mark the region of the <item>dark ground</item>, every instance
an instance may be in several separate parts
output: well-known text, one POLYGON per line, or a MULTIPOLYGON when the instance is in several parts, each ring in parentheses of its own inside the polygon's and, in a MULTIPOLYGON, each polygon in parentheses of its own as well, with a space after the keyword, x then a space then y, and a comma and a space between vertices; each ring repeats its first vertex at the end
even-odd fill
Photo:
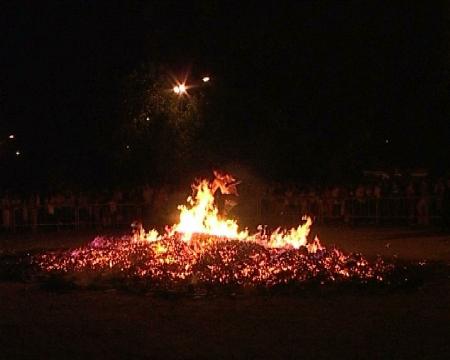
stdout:
MULTIPOLYGON (((427 259, 422 279, 411 286, 362 289, 349 287, 312 289, 293 293, 275 293, 268 295, 245 294, 195 298, 147 295, 115 290, 83 290, 51 291, 43 289, 38 283, 5 281, 0 282, 0 359, 79 359, 83 358, 174 359, 208 358, 215 359, 246 358, 313 358, 450 359, 450 236, 431 231, 412 229, 341 228, 323 227, 318 230, 323 243, 337 245, 347 251, 360 251, 371 258, 379 254, 388 259, 397 259, 413 264, 427 259)), ((64 233, 34 236, 16 235, 0 239, 0 248, 2 252, 69 247, 91 240, 93 233, 76 234, 64 233)))

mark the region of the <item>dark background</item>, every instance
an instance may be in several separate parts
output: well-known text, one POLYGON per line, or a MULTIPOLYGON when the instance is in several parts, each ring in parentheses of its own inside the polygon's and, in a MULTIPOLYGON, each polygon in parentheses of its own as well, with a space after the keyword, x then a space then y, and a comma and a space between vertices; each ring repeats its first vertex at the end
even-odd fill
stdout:
MULTIPOLYGON (((135 152, 124 161, 119 161, 123 146, 116 136, 125 120, 122 111, 124 78, 144 63, 162 64, 180 79, 188 72, 192 78, 211 74, 210 94, 204 92, 209 108, 204 112, 205 122, 196 139, 196 149, 203 153, 184 162, 192 172, 238 163, 265 177, 320 182, 345 179, 369 168, 428 168, 432 173, 443 174, 449 169, 449 131, 447 112, 449 41, 448 14, 450 7, 447 2, 414 4, 410 2, 332 1, 253 2, 205 1, 102 1, 28 2, 16 1, 1 5, 1 21, 0 164, 2 186, 29 188, 55 183, 89 186, 102 183, 127 183, 139 174, 151 177, 151 171, 134 173, 134 169, 155 167, 151 154, 135 152), (17 136, 14 141, 5 140, 11 132, 17 136), (14 154, 20 148, 21 156, 14 154)), ((151 181, 167 181, 165 174, 156 171, 151 181)))

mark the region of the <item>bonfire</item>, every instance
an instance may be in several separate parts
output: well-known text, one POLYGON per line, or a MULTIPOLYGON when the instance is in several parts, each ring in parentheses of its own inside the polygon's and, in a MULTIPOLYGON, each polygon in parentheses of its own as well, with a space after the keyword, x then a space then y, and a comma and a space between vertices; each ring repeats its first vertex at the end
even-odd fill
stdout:
POLYGON ((47 253, 36 257, 35 261, 44 272, 77 275, 101 275, 117 279, 142 279, 155 288, 169 288, 182 285, 193 286, 231 285, 269 288, 278 285, 316 281, 321 283, 355 280, 364 283, 370 281, 381 282, 390 268, 379 259, 371 263, 359 254, 347 254, 335 248, 328 249, 321 244, 318 238, 309 239, 312 220, 307 215, 300 219, 297 227, 286 229, 280 227, 269 233, 263 225, 251 234, 248 229, 240 229, 237 221, 227 217, 227 200, 221 210, 214 199, 217 192, 236 197, 238 183, 231 175, 214 172, 214 180, 197 180, 192 186, 192 193, 187 199, 186 204, 178 206, 179 220, 176 224, 166 227, 163 234, 154 229, 146 231, 140 224, 135 223, 131 234, 120 237, 98 237, 85 246, 68 251, 47 253))

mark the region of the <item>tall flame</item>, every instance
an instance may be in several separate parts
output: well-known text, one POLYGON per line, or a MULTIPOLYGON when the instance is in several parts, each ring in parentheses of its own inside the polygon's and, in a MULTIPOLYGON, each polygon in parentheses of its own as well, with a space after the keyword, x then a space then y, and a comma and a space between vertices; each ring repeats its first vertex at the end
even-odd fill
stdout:
POLYGON ((248 237, 248 231, 239 231, 238 226, 235 220, 227 219, 221 219, 218 214, 218 209, 214 203, 214 195, 210 184, 207 180, 203 180, 197 185, 193 185, 194 195, 189 197, 187 201, 190 206, 182 205, 177 206, 180 211, 180 221, 171 228, 173 232, 181 233, 183 241, 190 241, 193 234, 205 234, 220 237, 225 237, 234 239, 243 240, 248 237))
MULTIPOLYGON (((305 216, 301 219, 305 221, 296 228, 289 230, 278 228, 268 237, 262 230, 254 234, 250 235, 247 229, 240 231, 237 222, 232 219, 227 219, 223 215, 219 214, 219 210, 214 202, 215 198, 214 193, 220 189, 222 193, 230 193, 228 189, 233 189, 231 193, 237 194, 235 188, 236 184, 234 178, 229 175, 225 175, 215 172, 215 177, 214 181, 202 180, 192 185, 193 194, 187 198, 187 205, 179 205, 178 210, 180 211, 179 222, 168 229, 168 235, 171 236, 177 233, 181 235, 182 240, 186 242, 192 242, 195 235, 204 235, 213 237, 245 241, 251 241, 258 242, 270 248, 293 248, 297 249, 303 246, 310 252, 315 252, 323 248, 317 238, 312 243, 308 244, 307 238, 309 234, 312 221, 310 217, 305 216)), ((142 228, 140 231, 135 234, 135 240, 151 242, 159 240, 163 237, 154 229, 146 233, 142 228)), ((259 229, 264 229, 260 225, 259 229)))

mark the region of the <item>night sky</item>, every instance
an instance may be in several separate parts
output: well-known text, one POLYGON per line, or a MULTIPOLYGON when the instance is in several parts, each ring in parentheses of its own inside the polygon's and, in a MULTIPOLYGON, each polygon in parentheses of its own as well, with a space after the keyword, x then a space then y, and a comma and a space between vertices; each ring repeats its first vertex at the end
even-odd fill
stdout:
MULTIPOLYGON (((273 177, 320 179, 341 176, 367 168, 408 168, 423 167, 442 173, 449 169, 448 83, 449 57, 449 4, 437 2, 414 5, 410 2, 346 1, 239 2, 221 1, 103 1, 27 2, 15 1, 1 6, 1 48, 0 133, 3 142, 0 149, 3 183, 20 182, 24 185, 51 181, 86 182, 86 178, 109 179, 110 173, 120 171, 109 154, 122 149, 111 139, 123 119, 120 114, 123 79, 143 63, 163 64, 180 78, 189 70, 191 81, 205 74, 211 75, 211 108, 218 116, 210 116, 210 135, 206 126, 197 145, 206 153, 199 157, 203 166, 215 166, 229 162, 241 163, 259 173, 273 177), (16 135, 13 145, 4 140, 12 133, 16 135), (15 149, 20 149, 22 155, 14 156, 15 149)), ((147 154, 136 154, 141 165, 147 154)))

